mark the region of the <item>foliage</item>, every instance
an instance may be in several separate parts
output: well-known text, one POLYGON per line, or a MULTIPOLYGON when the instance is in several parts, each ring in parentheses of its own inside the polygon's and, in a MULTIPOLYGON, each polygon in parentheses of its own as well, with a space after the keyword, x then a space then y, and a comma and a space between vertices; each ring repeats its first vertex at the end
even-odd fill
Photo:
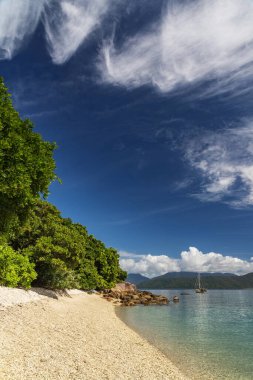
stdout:
POLYGON ((36 273, 34 269, 34 265, 30 263, 28 257, 22 255, 17 253, 11 247, 4 245, 6 246, 0 246, 0 285, 5 286, 9 286, 13 287, 20 286, 27 288, 31 287, 31 283, 36 277, 36 273))
POLYGON ((11 240, 12 247, 29 256, 31 261, 35 263, 35 268, 38 275, 36 282, 37 285, 55 288, 78 287, 77 275, 75 275, 75 271, 80 264, 85 252, 86 235, 87 235, 85 228, 82 228, 82 234, 69 219, 65 219, 61 217, 59 212, 56 207, 47 202, 42 201, 38 201, 30 212, 26 222, 16 233, 16 238, 11 240))
POLYGON ((0 79, 0 212, 1 216, 0 225, 0 234, 10 230, 13 226, 18 225, 25 219, 28 210, 32 207, 34 200, 42 196, 47 196, 48 192, 48 186, 56 177, 54 173, 55 167, 55 163, 52 156, 55 148, 55 144, 43 141, 41 135, 33 131, 33 124, 29 119, 22 120, 17 112, 13 107, 10 96, 1 78, 0 79))
POLYGON ((106 248, 104 244, 100 241, 96 239, 93 235, 89 235, 87 243, 87 255, 93 263, 97 271, 97 288, 109 288, 115 285, 116 282, 124 278, 124 273, 119 266, 119 256, 116 250, 112 248, 106 248))
POLYGON ((88 234, 86 228, 79 224, 73 223, 70 219, 62 218, 56 207, 47 202, 41 200, 36 202, 33 210, 31 210, 25 224, 20 227, 16 232, 16 236, 9 241, 13 247, 24 255, 28 256, 35 265, 35 268, 38 275, 36 282, 37 285, 58 288, 67 288, 74 287, 84 289, 99 288, 108 288, 126 277, 126 273, 119 268, 119 257, 116 250, 107 247, 93 236, 88 234))
POLYGON ((89 236, 85 227, 79 224, 74 223, 68 218, 63 218, 57 208, 44 200, 48 193, 48 187, 55 178, 55 163, 53 157, 55 144, 44 141, 40 134, 34 132, 32 123, 28 120, 22 120, 12 104, 10 96, 1 78, 0 79, 0 283, 9 286, 20 286, 29 287, 31 283, 52 288, 68 288, 75 287, 84 289, 97 288, 105 288, 113 286, 116 282, 125 278, 126 274, 119 266, 119 257, 116 250, 107 247, 93 236, 89 236))

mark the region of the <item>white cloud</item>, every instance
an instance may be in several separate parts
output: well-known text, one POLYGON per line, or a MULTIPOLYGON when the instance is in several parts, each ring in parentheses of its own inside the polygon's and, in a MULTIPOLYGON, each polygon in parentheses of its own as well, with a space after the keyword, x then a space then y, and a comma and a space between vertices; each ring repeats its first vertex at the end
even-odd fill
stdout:
POLYGON ((229 256, 224 256, 221 254, 212 252, 208 253, 204 253, 194 247, 189 247, 189 251, 183 251, 181 254, 180 266, 182 271, 189 271, 212 272, 233 273, 240 274, 244 274, 253 271, 253 263, 249 261, 243 260, 235 257, 229 256))
POLYGON ((55 64, 62 64, 70 59, 84 41, 100 24, 104 15, 114 7, 115 0, 0 0, 0 59, 11 59, 18 50, 25 42, 28 36, 32 35, 41 19, 43 20, 48 48, 50 54, 52 59, 55 64))
POLYGON ((37 1, 33 0, 1 0, 0 3, 0 59, 11 59, 17 52, 24 42, 34 31, 39 21, 44 4, 44 0, 37 1))
POLYGON ((168 8, 157 24, 152 26, 148 32, 140 33, 133 37, 129 38, 119 47, 115 47, 112 41, 105 44, 102 50, 99 67, 104 81, 129 87, 135 87, 150 83, 163 92, 167 92, 186 85, 199 83, 203 81, 216 79, 211 90, 206 91, 206 95, 213 95, 218 92, 235 89, 242 86, 246 79, 252 78, 253 70, 253 4, 251 0, 198 0, 200 1, 177 2, 169 2, 168 8))
POLYGON ((44 23, 49 52, 54 63, 61 64, 67 61, 75 53, 82 43, 99 24, 103 16, 107 11, 109 7, 109 0, 62 0, 54 5, 53 7, 51 2, 49 1, 45 10, 44 23))
POLYGON ((165 255, 155 256, 149 254, 147 255, 138 255, 130 254, 126 252, 120 252, 120 264, 122 268, 130 273, 140 273, 143 275, 150 277, 154 277, 165 273, 169 271, 181 271, 176 259, 172 259, 165 255))
POLYGON ((148 254, 149 255, 140 255, 124 252, 120 252, 120 266, 129 273, 139 273, 148 277, 154 277, 170 272, 190 271, 197 272, 219 272, 226 273, 245 274, 253 271, 253 263, 252 259, 249 261, 230 256, 224 256, 221 254, 212 252, 208 253, 204 253, 194 247, 189 247, 189 251, 182 251, 179 259, 171 258, 165 255, 156 256, 148 254))
POLYGON ((201 193, 196 195, 200 199, 206 201, 224 201, 235 207, 244 207, 253 205, 253 121, 248 120, 243 122, 241 127, 215 132, 204 133, 200 137, 194 138, 186 145, 184 154, 186 159, 194 169, 197 169, 201 175, 203 183, 201 193))

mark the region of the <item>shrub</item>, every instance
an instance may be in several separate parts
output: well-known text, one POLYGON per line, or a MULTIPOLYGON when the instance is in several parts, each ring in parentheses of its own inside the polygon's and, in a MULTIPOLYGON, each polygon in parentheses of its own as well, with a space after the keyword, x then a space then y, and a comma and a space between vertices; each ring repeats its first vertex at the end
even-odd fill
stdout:
POLYGON ((41 261, 36 263, 36 270, 38 274, 38 277, 35 283, 36 286, 40 286, 48 288, 57 289, 63 289, 80 288, 79 284, 78 277, 74 270, 69 269, 63 261, 59 259, 53 258, 47 261, 41 261))
POLYGON ((15 251, 10 247, 6 245, 2 245, 0 248, 0 285, 5 286, 11 287, 15 287, 20 286, 26 288, 30 288, 32 281, 37 277, 36 273, 34 269, 34 264, 30 263, 29 258, 15 251))

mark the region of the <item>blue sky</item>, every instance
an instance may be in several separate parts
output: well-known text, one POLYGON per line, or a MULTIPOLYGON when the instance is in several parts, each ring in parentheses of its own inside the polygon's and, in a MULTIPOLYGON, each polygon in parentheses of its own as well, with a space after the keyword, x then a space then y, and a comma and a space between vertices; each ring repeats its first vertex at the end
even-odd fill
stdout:
POLYGON ((173 270, 231 271, 237 273, 253 272, 253 241, 252 237, 253 211, 253 5, 251 0, 198 1, 142 0, 40 0, 0 0, 0 72, 13 96, 14 103, 21 115, 32 119, 36 129, 45 139, 58 142, 56 154, 57 172, 64 184, 53 183, 49 199, 68 217, 87 226, 88 230, 107 244, 121 251, 123 266, 130 271, 139 272, 150 276, 173 270))

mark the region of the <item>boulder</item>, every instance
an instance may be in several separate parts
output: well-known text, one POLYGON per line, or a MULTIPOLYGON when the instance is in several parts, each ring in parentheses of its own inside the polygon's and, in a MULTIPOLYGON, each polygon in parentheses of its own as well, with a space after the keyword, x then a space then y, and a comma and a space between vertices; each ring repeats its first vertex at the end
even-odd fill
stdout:
POLYGON ((138 291, 135 285, 128 283, 119 283, 115 287, 111 289, 107 289, 101 292, 102 296, 109 301, 113 301, 113 303, 121 304, 123 306, 130 306, 141 305, 145 306, 152 305, 165 305, 169 303, 168 297, 163 296, 154 294, 149 291, 138 291))
POLYGON ((151 300, 153 297, 150 295, 148 295, 144 294, 143 297, 147 300, 151 300))
POLYGON ((115 285, 115 287, 111 289, 111 291, 122 292, 136 292, 137 290, 136 286, 133 284, 126 282, 122 282, 124 283, 119 283, 115 285))

